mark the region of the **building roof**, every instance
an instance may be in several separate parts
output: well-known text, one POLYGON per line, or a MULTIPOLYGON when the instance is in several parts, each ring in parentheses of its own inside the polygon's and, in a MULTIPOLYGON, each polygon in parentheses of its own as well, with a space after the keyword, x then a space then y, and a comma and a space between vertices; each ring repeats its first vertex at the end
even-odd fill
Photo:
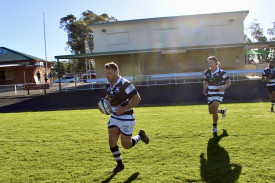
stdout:
POLYGON ((40 58, 36 57, 23 53, 17 51, 4 47, 0 47, 0 62, 8 62, 19 61, 34 60, 39 61, 37 60, 42 61, 46 61, 40 58))
POLYGON ((89 26, 93 27, 98 26, 115 25, 123 24, 138 23, 151 22, 155 21, 172 20, 185 18, 192 17, 199 17, 197 18, 208 16, 221 16, 238 15, 242 15, 242 18, 245 19, 249 12, 248 10, 244 10, 244 11, 223 12, 217 13, 203 14, 187 15, 179 16, 161 17, 152 18, 142 19, 138 19, 119 21, 113 22, 109 22, 99 23, 89 24, 89 26))

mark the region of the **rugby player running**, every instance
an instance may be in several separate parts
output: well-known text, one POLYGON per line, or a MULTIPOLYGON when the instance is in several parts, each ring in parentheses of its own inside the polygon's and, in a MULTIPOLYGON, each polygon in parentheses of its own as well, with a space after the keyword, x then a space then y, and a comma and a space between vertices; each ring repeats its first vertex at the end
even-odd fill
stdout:
POLYGON ((104 67, 105 74, 108 81, 106 85, 107 95, 106 97, 110 102, 112 106, 113 112, 109 120, 108 126, 109 142, 111 152, 117 163, 116 167, 109 172, 112 173, 116 173, 124 169, 124 165, 121 158, 121 153, 119 148, 118 143, 119 136, 121 136, 121 143, 124 149, 129 149, 133 147, 141 140, 146 144, 149 144, 149 139, 144 130, 140 130, 138 135, 132 136, 135 124, 135 119, 132 108, 136 106, 141 100, 140 96, 138 92, 134 86, 127 80, 119 75, 119 70, 117 65, 113 62, 108 62, 104 67))
POLYGON ((217 133, 218 113, 221 113, 223 120, 226 116, 226 109, 222 109, 222 110, 218 109, 221 102, 222 102, 224 95, 226 89, 231 86, 231 81, 225 71, 219 68, 219 64, 218 60, 215 56, 211 56, 207 58, 208 66, 209 64, 209 69, 205 71, 203 87, 203 94, 208 96, 208 106, 209 114, 213 115, 213 124, 212 133, 217 133))
POLYGON ((266 85, 269 93, 269 97, 271 101, 271 107, 270 112, 274 112, 275 96, 275 67, 274 60, 270 60, 269 63, 269 67, 265 68, 262 74, 262 80, 266 82, 266 85))

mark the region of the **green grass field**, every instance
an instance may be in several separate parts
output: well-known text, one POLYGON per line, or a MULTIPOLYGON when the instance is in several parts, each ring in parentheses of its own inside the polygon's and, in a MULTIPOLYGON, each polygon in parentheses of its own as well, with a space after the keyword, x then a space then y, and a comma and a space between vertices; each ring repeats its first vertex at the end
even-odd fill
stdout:
POLYGON ((107 173, 117 164, 109 151, 107 129, 108 117, 100 113, 97 109, 42 112, 10 113, 1 114, 0 129, 0 182, 12 182, 16 183, 25 182, 69 182, 73 183, 78 182, 149 182, 156 183, 163 182, 167 183, 174 182, 224 182, 274 182, 275 178, 275 145, 275 124, 275 113, 268 112, 270 108, 270 103, 240 103, 236 104, 221 104, 228 109, 227 118, 223 120, 220 115, 217 137, 211 133, 212 123, 212 117, 208 114, 206 105, 171 106, 151 107, 135 107, 136 124, 134 134, 138 133, 139 129, 144 129, 152 141, 147 145, 141 142, 128 151, 120 146, 125 169, 117 174, 107 173))

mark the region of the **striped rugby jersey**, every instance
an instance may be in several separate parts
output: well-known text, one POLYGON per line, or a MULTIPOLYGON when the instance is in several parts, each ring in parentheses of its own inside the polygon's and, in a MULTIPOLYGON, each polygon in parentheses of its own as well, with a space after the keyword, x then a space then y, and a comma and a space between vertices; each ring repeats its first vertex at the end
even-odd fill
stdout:
MULTIPOLYGON (((106 83, 106 88, 107 94, 109 98, 110 102, 113 107, 113 111, 116 111, 115 110, 116 106, 124 106, 128 104, 131 98, 137 94, 138 93, 133 84, 124 78, 120 77, 119 78, 116 84, 111 88, 111 83, 109 82, 106 83)), ((133 109, 130 109, 123 114, 119 116, 116 115, 115 112, 113 112, 112 116, 118 118, 123 118, 127 117, 123 115, 132 115, 133 113, 133 109)))
POLYGON ((263 76, 270 79, 270 81, 268 82, 266 82, 266 86, 274 86, 275 84, 275 66, 272 70, 270 67, 266 67, 268 68, 265 68, 262 74, 262 76, 263 76))
POLYGON ((226 72, 218 67, 216 68, 218 69, 214 72, 213 73, 209 67, 209 69, 205 71, 204 78, 204 80, 208 82, 208 84, 207 93, 208 97, 217 96, 223 97, 224 96, 224 92, 225 91, 221 92, 219 90, 226 82, 229 78, 226 72))

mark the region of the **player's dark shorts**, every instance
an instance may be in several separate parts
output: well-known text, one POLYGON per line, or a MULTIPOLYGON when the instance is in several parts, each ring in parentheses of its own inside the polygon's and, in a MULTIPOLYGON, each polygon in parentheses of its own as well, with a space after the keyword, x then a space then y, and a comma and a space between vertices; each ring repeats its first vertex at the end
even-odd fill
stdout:
POLYGON ((275 92, 275 85, 271 86, 267 86, 267 87, 269 94, 273 92, 275 92))

